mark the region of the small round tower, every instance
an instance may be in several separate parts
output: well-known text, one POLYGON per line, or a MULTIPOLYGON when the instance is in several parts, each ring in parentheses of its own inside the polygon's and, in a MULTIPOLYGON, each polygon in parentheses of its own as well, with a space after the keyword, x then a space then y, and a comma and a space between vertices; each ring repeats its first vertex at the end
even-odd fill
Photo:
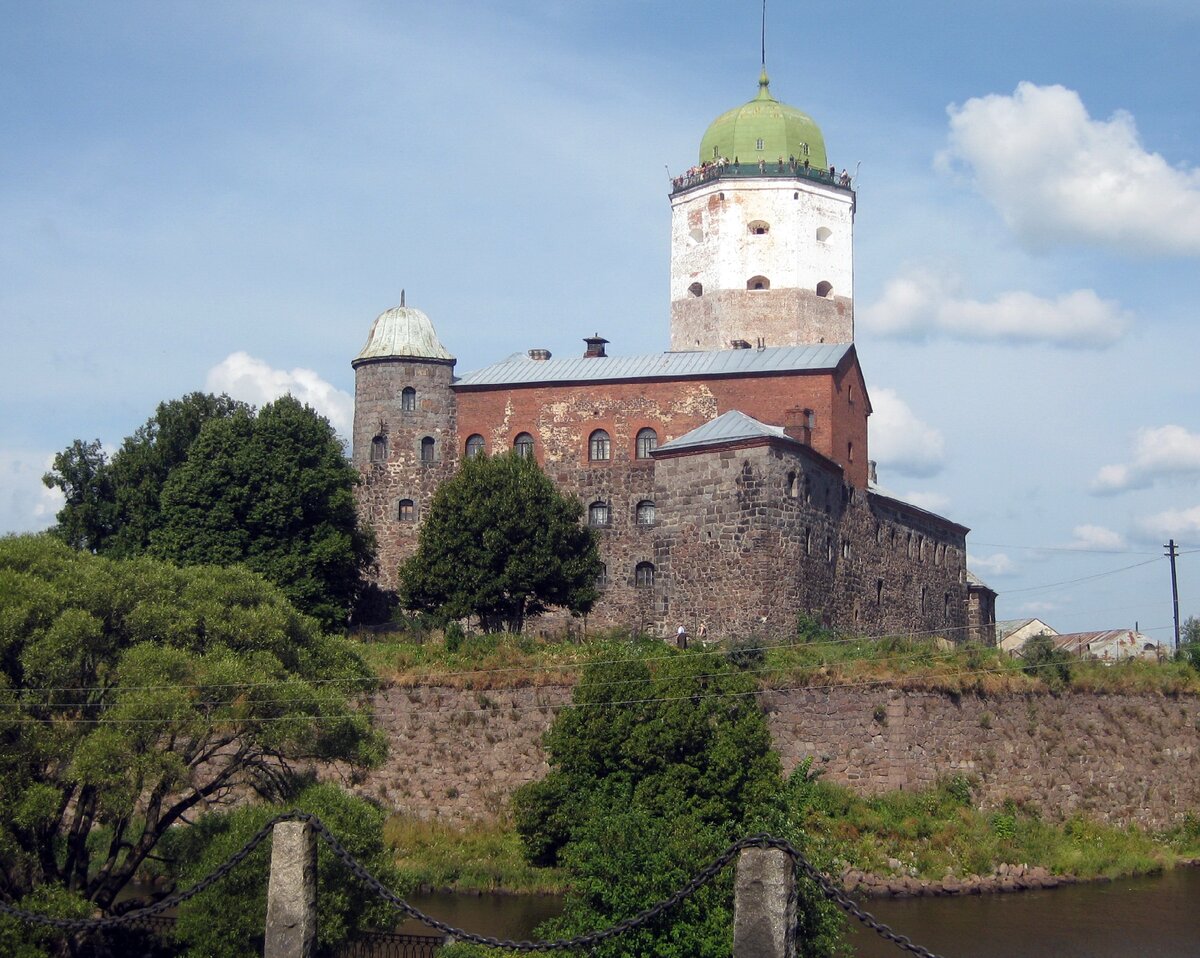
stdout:
POLYGON ((773 98, 764 66, 756 98, 717 117, 703 134, 698 164, 674 180, 672 192, 671 309, 671 350, 728 349, 733 343, 774 346, 853 342, 853 266, 852 235, 855 197, 849 179, 830 169, 822 132, 810 116, 773 98))
POLYGON ((396 566, 415 550, 419 523, 438 484, 453 473, 457 461, 456 406, 452 387, 455 359, 440 342, 428 316, 420 310, 405 305, 403 292, 400 305, 382 312, 373 323, 365 345, 351 363, 355 371, 355 400, 352 460, 364 479, 357 492, 361 517, 375 528, 378 543, 380 584, 386 588, 396 588, 396 566))

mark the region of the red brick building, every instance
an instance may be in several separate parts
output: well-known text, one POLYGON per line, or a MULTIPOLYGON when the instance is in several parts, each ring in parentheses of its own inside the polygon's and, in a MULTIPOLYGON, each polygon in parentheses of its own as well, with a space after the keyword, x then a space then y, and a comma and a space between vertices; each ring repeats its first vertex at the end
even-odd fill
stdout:
POLYGON ((403 304, 378 316, 355 366, 354 460, 363 474, 360 503, 378 534, 382 585, 395 587, 396 567, 415 547, 422 516, 434 490, 464 456, 515 450, 534 457, 562 489, 579 497, 600 538, 605 573, 591 622, 674 631, 678 623, 713 634, 790 634, 800 613, 861 632, 922 632, 964 639, 968 625, 964 527, 887 495, 875 487, 868 455, 869 394, 853 343, 852 249, 854 194, 850 181, 826 169, 824 144, 812 119, 772 99, 764 73, 756 99, 716 119, 702 141, 701 164, 675 180, 673 192, 671 352, 611 357, 600 334, 586 337, 583 355, 561 359, 534 348, 456 379, 453 359, 424 313, 403 304))

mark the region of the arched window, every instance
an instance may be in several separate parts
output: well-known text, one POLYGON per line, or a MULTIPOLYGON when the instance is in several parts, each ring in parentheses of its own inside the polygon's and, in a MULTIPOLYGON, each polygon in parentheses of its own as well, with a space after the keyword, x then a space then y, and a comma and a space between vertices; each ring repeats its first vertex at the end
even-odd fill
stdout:
POLYGON ((415 521, 415 502, 411 499, 401 499, 398 504, 397 513, 398 520, 402 522, 411 522, 415 521))
POLYGON ((654 586, 655 568, 653 564, 648 562, 641 562, 636 565, 635 570, 635 586, 641 588, 650 588, 654 586))
POLYGON ((473 434, 467 438, 465 450, 467 458, 474 458, 484 453, 485 449, 485 440, 480 434, 473 434))
POLYGON ((525 432, 518 434, 514 441, 514 449, 519 457, 526 458, 533 456, 534 450, 534 440, 531 434, 525 432))
POLYGON ((420 449, 420 457, 422 462, 431 462, 435 461, 436 444, 433 437, 427 436, 422 438, 420 449))
POLYGON ((820 281, 816 288, 816 293, 819 297, 828 298, 832 296, 832 284, 827 281, 820 281))
POLYGON ((588 512, 588 517, 589 525, 595 527, 606 527, 610 525, 610 518, 611 514, 609 504, 605 501, 594 501, 589 507, 588 512))
POLYGON ((647 427, 639 430, 636 436, 635 449, 635 457, 638 459, 650 459, 653 451, 657 448, 658 438, 656 431, 652 428, 647 427))
POLYGON ((876 607, 882 607, 882 600, 884 585, 884 579, 877 579, 876 584, 876 607))
POLYGON ((694 282, 688 286, 688 293, 693 297, 701 297, 703 294, 703 287, 701 283, 697 282, 694 282))
POLYGON ((605 563, 601 563, 599 573, 595 581, 596 588, 605 588, 608 584, 607 566, 605 563))
POLYGON ((637 526, 650 526, 654 525, 656 517, 655 503, 650 500, 644 500, 637 503, 635 513, 637 526))
POLYGON ((601 429, 593 431, 589 439, 589 459, 592 461, 606 461, 610 459, 610 437, 606 430, 601 429))
POLYGON ((769 224, 765 221, 761 220, 755 220, 748 223, 748 230, 751 235, 764 235, 768 233, 770 228, 769 224))
POLYGON ((790 498, 797 498, 799 493, 799 482, 796 472, 787 472, 786 483, 787 496, 790 498))
POLYGON ((370 451, 370 461, 373 463, 381 463, 386 461, 388 456, 388 447, 387 438, 382 435, 377 435, 372 439, 370 451))
POLYGON ((404 411, 416 411, 416 390, 412 387, 406 387, 402 390, 401 397, 401 409, 404 411))
POLYGON ((764 276, 759 275, 751 278, 747 281, 747 290, 766 290, 770 289, 770 280, 764 276))

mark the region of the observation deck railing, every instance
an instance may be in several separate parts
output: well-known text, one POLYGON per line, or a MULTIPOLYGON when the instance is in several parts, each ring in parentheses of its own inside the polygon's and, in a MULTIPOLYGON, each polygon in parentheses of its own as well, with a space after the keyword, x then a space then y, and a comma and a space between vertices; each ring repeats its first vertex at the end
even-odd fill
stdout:
POLYGON ((781 160, 769 161, 761 160, 753 162, 718 161, 701 167, 694 167, 682 174, 671 178, 672 195, 686 191, 707 183, 725 179, 748 178, 765 178, 806 179, 853 194, 852 179, 848 174, 838 174, 826 169, 805 166, 803 162, 792 160, 781 160))

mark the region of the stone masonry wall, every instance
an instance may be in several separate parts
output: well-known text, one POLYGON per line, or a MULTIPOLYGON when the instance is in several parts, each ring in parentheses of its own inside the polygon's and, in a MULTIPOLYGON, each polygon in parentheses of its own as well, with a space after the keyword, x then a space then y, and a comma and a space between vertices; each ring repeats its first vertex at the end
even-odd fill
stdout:
MULTIPOLYGON (((1111 823, 1161 827, 1180 822, 1185 812, 1200 810, 1200 699, 1189 696, 1067 694, 977 696, 842 688, 772 692, 762 697, 774 741, 788 772, 810 754, 830 781, 848 785, 863 794, 922 788, 958 771, 980 779, 979 802, 991 808, 1009 798, 1036 803, 1046 816, 1058 819, 1077 812, 1111 823)), ((458 823, 496 818, 517 786, 540 778, 548 769, 540 743, 559 706, 569 700, 570 691, 561 687, 480 692, 431 686, 385 690, 376 699, 377 722, 388 735, 392 746, 386 764, 356 785, 361 793, 409 815, 458 823)))

